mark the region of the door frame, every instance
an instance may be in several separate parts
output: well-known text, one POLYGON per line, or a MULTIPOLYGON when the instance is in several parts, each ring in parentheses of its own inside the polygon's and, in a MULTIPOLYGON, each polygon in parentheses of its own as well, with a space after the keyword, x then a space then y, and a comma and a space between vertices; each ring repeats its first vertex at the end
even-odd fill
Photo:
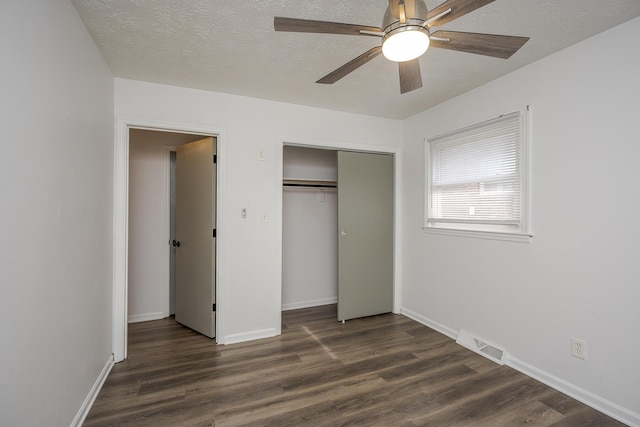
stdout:
MULTIPOLYGON (((171 153, 176 152, 177 146, 164 146, 164 153, 165 157, 164 162, 164 172, 163 176, 164 182, 163 223, 166 224, 165 233, 165 241, 170 242, 172 238, 170 231, 171 229, 171 170, 171 153)), ((164 268, 162 288, 163 308, 163 317, 168 317, 170 314, 170 297, 171 265, 170 261, 168 266, 164 268)), ((171 246, 167 245, 165 252, 165 259, 170 259, 171 255, 171 246)))
MULTIPOLYGON (((115 363, 127 358, 128 306, 128 232, 129 162, 129 130, 135 128, 156 131, 167 131, 212 136, 217 139, 217 179, 216 200, 217 206, 221 206, 224 199, 225 177, 224 129, 193 124, 152 121, 153 120, 130 118, 116 118, 116 124, 114 148, 113 227, 113 282, 112 305, 112 349, 115 363)), ((216 300, 220 308, 224 307, 223 269, 225 264, 222 260, 224 252, 224 219, 221 211, 216 214, 216 300)), ((224 337, 224 310, 218 309, 216 313, 216 342, 223 343, 224 337)))
MULTIPOLYGON (((278 180, 281 189, 284 168, 283 155, 284 146, 296 146, 300 147, 340 151, 350 151, 377 154, 392 154, 394 159, 394 184, 393 188, 394 194, 394 202, 393 273, 393 313, 399 314, 401 306, 402 286, 402 240, 403 236, 402 207, 402 158, 401 147, 381 146, 364 144, 360 144, 300 137, 279 137, 277 146, 278 150, 277 156, 278 180)), ((282 263, 283 199, 282 191, 278 191, 276 204, 277 248, 276 255, 277 259, 276 296, 277 305, 276 316, 276 330, 281 332, 282 292, 282 263)))

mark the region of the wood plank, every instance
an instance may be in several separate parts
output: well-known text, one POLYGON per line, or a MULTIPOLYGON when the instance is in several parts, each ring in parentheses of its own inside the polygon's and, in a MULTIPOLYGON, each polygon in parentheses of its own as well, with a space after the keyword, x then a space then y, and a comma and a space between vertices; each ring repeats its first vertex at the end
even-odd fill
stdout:
POLYGON ((623 425, 603 414, 505 366, 500 366, 458 345, 451 339, 403 316, 388 314, 359 319, 342 324, 336 321, 336 306, 332 305, 284 312, 283 317, 283 334, 279 337, 225 346, 220 346, 170 319, 132 324, 129 330, 129 359, 114 366, 85 422, 85 426, 147 426, 170 425, 226 426, 249 425, 332 425, 405 426, 428 425, 508 426, 523 424, 539 426, 583 425, 616 426, 623 425))

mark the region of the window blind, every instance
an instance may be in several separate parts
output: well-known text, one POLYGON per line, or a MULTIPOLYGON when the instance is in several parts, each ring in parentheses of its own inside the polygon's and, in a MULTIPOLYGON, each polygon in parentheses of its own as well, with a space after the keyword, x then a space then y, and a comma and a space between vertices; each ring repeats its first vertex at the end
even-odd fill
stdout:
POLYGON ((517 112, 462 129, 430 140, 427 145, 428 172, 427 181, 427 226, 441 226, 448 224, 453 227, 457 224, 479 224, 500 225, 517 232, 521 223, 521 183, 520 162, 521 138, 520 113, 517 112))

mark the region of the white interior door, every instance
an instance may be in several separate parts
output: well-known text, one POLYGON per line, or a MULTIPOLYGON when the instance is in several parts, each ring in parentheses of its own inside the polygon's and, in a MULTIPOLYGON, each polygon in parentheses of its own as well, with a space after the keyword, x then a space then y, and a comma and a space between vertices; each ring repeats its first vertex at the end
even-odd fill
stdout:
POLYGON ((350 152, 338 151, 338 317, 339 321, 391 312, 393 308, 393 209, 394 204, 393 185, 393 155, 350 152))
MULTIPOLYGON (((176 193, 175 181, 176 155, 176 151, 170 151, 170 209, 170 234, 171 238, 175 238, 175 229, 176 223, 175 219, 176 205, 176 201, 175 197, 176 193)), ((169 283, 169 315, 175 315, 175 282, 176 278, 175 274, 176 268, 176 253, 177 247, 172 247, 170 250, 170 265, 169 272, 170 270, 169 283)))
POLYGON ((176 248, 176 272, 175 315, 176 321, 210 338, 215 337, 215 265, 216 165, 213 159, 216 152, 216 142, 212 136, 204 139, 177 147, 176 155, 176 239, 173 243, 176 248))

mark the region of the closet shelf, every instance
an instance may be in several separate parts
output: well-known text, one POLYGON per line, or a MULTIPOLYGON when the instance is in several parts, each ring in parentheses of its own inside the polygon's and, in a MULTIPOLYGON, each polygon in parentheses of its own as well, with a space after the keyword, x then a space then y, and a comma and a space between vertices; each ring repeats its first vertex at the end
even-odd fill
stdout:
POLYGON ((303 179, 299 179, 283 178, 283 187, 297 187, 320 188, 337 188, 337 181, 329 180, 303 179))

